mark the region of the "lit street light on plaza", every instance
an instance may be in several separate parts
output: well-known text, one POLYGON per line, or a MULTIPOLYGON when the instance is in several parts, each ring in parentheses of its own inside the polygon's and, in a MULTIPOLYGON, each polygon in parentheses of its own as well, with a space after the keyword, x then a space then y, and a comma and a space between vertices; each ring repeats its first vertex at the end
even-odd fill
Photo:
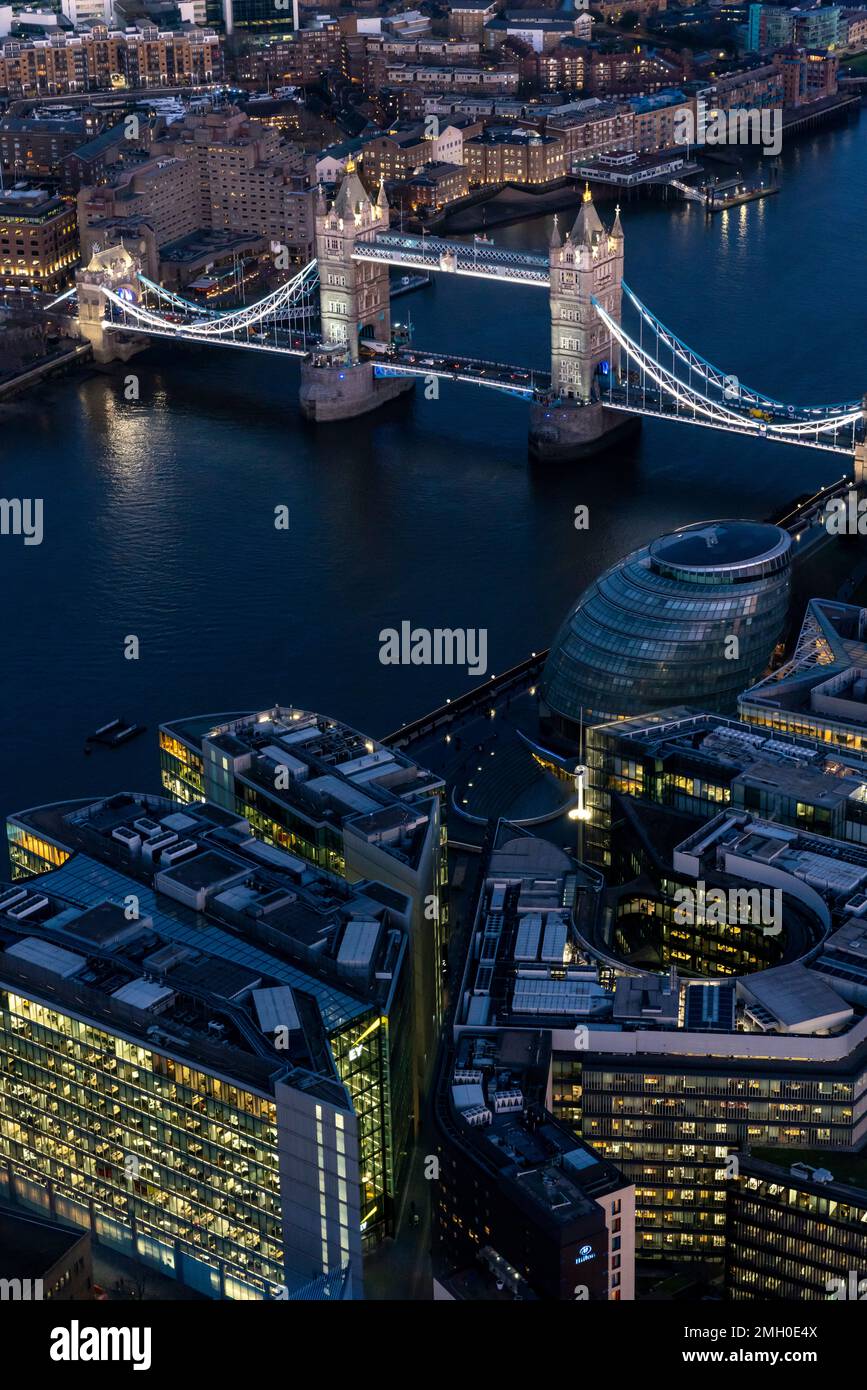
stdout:
POLYGON ((585 780, 588 768, 584 765, 577 765, 574 770, 574 779, 577 796, 577 804, 568 810, 568 818, 577 823, 577 856, 579 861, 583 863, 584 853, 584 824, 591 819, 591 813, 585 802, 585 780))

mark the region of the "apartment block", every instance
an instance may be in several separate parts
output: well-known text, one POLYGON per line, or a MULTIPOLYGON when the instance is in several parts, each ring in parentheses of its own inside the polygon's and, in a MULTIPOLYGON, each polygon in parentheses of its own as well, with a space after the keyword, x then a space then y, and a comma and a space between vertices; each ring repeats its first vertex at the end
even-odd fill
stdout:
POLYGON ((162 32, 153 25, 122 31, 95 24, 89 30, 45 39, 5 40, 0 47, 0 94, 15 98, 117 89, 118 85, 129 88, 202 85, 220 78, 223 72, 220 39, 212 29, 192 29, 162 32))
POLYGON ((78 242, 74 207, 42 189, 24 184, 0 194, 0 284, 51 291, 66 287, 78 258, 78 242))

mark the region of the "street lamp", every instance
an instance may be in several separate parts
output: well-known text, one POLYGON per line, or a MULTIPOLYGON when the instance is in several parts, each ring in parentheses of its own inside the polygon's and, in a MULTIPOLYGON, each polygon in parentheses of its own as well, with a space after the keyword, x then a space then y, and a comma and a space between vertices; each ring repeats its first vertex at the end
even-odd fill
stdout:
POLYGON ((577 795, 577 805, 569 809, 568 818, 577 823, 577 856, 579 861, 583 863, 584 855, 584 826, 591 818, 591 813, 585 802, 585 780, 588 769, 585 765, 577 765, 574 770, 574 782, 577 795))

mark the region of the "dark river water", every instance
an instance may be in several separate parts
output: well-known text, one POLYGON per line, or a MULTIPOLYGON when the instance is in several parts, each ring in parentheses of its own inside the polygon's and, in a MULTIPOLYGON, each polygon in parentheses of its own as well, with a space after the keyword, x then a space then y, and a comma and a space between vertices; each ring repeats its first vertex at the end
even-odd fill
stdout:
MULTIPOLYGON (((637 444, 569 468, 527 461, 527 406, 469 386, 443 384, 439 400, 425 401, 422 389, 378 415, 328 428, 306 426, 297 409, 298 367, 252 353, 158 348, 135 359, 142 400, 126 403, 121 371, 58 380, 0 410, 2 496, 44 498, 44 539, 40 547, 1 537, 3 732, 0 757, 0 810, 123 787, 157 788, 156 724, 170 717, 283 702, 324 710, 380 735, 469 686, 467 674, 441 667, 383 667, 379 660, 379 629, 401 625, 488 628, 488 671, 497 672, 547 644, 569 604, 597 571, 665 528, 714 515, 766 517, 799 492, 841 476, 848 462, 840 456, 648 421, 637 444), (148 724, 148 734, 118 751, 82 752, 85 733, 118 714, 148 724), (590 530, 574 530, 574 508, 589 505, 590 530), (274 529, 274 508, 289 507, 289 531, 274 529), (124 659, 126 636, 139 637, 140 659, 124 659)), ((624 211, 626 278, 642 299, 695 348, 740 379, 787 401, 815 404, 857 397, 867 388, 867 262, 863 241, 867 171, 867 117, 857 123, 804 140, 783 151, 783 192, 709 220, 697 206, 633 204, 624 211)), ((394 301, 396 318, 412 315, 416 345, 547 367, 547 295, 536 289, 441 277, 435 287, 394 301)), ((503 244, 543 249, 551 222, 537 219, 493 234, 503 244)))

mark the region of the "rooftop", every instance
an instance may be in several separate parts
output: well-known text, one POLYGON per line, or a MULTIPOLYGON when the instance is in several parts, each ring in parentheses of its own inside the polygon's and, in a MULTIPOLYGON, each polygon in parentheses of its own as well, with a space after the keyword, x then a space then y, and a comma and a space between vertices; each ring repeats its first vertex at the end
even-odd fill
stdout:
MULTIPOLYGON (((409 864, 417 864, 430 829, 429 797, 442 787, 442 781, 410 759, 345 724, 308 711, 278 707, 256 713, 174 721, 163 726, 164 733, 179 740, 201 757, 210 746, 233 761, 234 783, 251 787, 277 806, 282 804, 315 823, 330 823, 409 864), (284 770, 284 785, 275 773, 279 767, 284 770)), ((208 758, 203 757, 207 790, 208 758)))
MULTIPOLYGON (((814 597, 808 604, 793 655, 778 669, 743 693, 738 706, 748 714, 755 709, 774 709, 808 712, 843 731, 867 735, 867 609, 814 597)), ((840 738, 839 742, 850 742, 859 747, 858 739, 840 738)))
POLYGON ((37 1216, 0 1207, 0 1248, 3 1252, 3 1277, 9 1279, 40 1279, 86 1237, 79 1229, 70 1230, 37 1216))
POLYGON ((738 568, 758 564, 786 551, 790 545, 790 539, 784 531, 776 526, 751 522, 725 520, 688 526, 654 540, 649 547, 651 558, 679 570, 698 571, 738 568))
POLYGON ((562 1027, 565 1019, 594 1018, 610 1012, 610 997, 599 983, 595 968, 582 962, 573 917, 573 904, 578 896, 579 914, 585 900, 578 887, 585 888, 590 873, 553 844, 501 821, 479 898, 457 1020, 474 1026, 525 1026, 530 1016, 536 1023, 562 1027))
POLYGON ((742 1170, 747 1177, 752 1174, 774 1180, 784 1187, 797 1186, 826 1197, 867 1207, 867 1152, 838 1152, 823 1150, 763 1147, 754 1148, 740 1159, 742 1170), (816 1173, 831 1173, 831 1181, 792 1172, 792 1166, 802 1164, 816 1173))
POLYGON ((542 1031, 511 1031, 477 1034, 470 1031, 459 1033, 446 1075, 453 1126, 469 1153, 508 1186, 513 1199, 550 1225, 567 1226, 594 1211, 597 1196, 626 1186, 617 1168, 577 1138, 569 1128, 560 1124, 545 1108, 550 1056, 550 1037, 542 1031))
MULTIPOLYGON (((257 841, 245 819, 207 803, 189 807, 158 798, 123 793, 96 803, 63 803, 16 814, 9 822, 33 829, 73 852, 63 865, 34 879, 26 886, 31 898, 46 896, 62 900, 62 907, 48 912, 53 932, 46 934, 47 922, 29 911, 22 924, 53 951, 66 941, 74 953, 97 951, 127 961, 135 957, 144 936, 152 938, 148 948, 149 972, 161 978, 183 966, 170 985, 212 991, 217 999, 233 998, 262 979, 302 991, 314 999, 325 1030, 329 1033, 371 1009, 387 1009, 406 949, 402 926, 408 902, 401 894, 365 880, 350 885, 280 850, 257 841), (366 969, 359 970, 356 960, 347 968, 339 952, 351 923, 372 920, 383 924, 366 969), (138 902, 138 917, 132 925, 119 917, 131 893, 138 902)), ((11 901, 8 909, 20 916, 20 904, 11 901)), ((73 961, 69 973, 79 977, 73 961)))
POLYGON ((26 185, 16 185, 13 189, 0 193, 0 217, 14 221, 44 221, 67 212, 70 207, 62 199, 43 189, 26 185))

